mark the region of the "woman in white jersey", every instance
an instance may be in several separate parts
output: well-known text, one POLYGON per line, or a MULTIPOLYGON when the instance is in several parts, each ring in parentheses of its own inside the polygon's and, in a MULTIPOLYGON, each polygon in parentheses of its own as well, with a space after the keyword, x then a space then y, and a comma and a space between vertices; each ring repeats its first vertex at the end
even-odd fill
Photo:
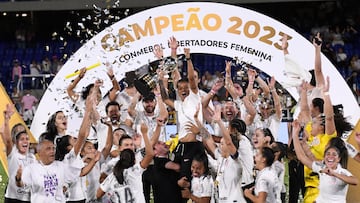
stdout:
POLYGON ((249 199, 253 202, 280 203, 280 191, 278 188, 278 178, 275 171, 270 167, 273 163, 275 157, 272 149, 268 147, 264 147, 259 149, 255 157, 255 168, 260 171, 257 174, 255 182, 255 188, 245 189, 244 194, 249 199))
POLYGON ((213 179, 209 172, 208 159, 206 153, 204 153, 196 155, 193 159, 191 166, 192 177, 191 182, 191 187, 189 191, 190 182, 186 181, 186 177, 182 177, 178 182, 183 182, 177 185, 183 185, 185 189, 182 190, 182 197, 186 199, 190 199, 196 203, 210 203, 211 197, 212 197, 212 193, 213 179))
POLYGON ((5 195, 5 203, 20 202, 30 202, 30 192, 28 188, 24 187, 17 187, 15 178, 17 169, 21 166, 23 168, 31 163, 35 162, 35 156, 29 152, 30 141, 29 136, 23 127, 19 133, 15 128, 21 129, 19 128, 23 126, 19 125, 15 125, 20 127, 13 127, 14 136, 11 136, 9 123, 10 119, 14 112, 13 106, 8 103, 4 112, 4 125, 0 133, 3 140, 5 144, 8 164, 9 181, 7 187, 5 195))
POLYGON ((214 157, 217 161, 217 174, 216 178, 214 182, 214 197, 218 203, 231 203, 235 202, 240 203, 246 203, 246 200, 244 198, 241 186, 242 180, 242 172, 243 168, 241 159, 240 159, 238 150, 239 144, 240 136, 234 135, 230 135, 230 131, 225 128, 224 124, 221 119, 221 108, 215 108, 215 113, 213 117, 214 121, 219 125, 222 131, 223 137, 221 138, 219 147, 216 145, 210 134, 207 130, 201 123, 197 117, 198 109, 194 116, 196 122, 203 140, 204 144, 206 148, 214 157))
POLYGON ((312 169, 312 171, 319 174, 320 183, 319 186, 319 194, 317 198, 316 197, 316 202, 339 203, 345 203, 348 189, 348 185, 358 185, 358 178, 354 176, 346 169, 340 164, 342 159, 341 152, 346 151, 345 144, 343 144, 343 149, 338 149, 337 145, 330 145, 325 149, 323 161, 314 161, 309 157, 305 153, 300 143, 299 137, 298 135, 300 131, 300 126, 299 121, 295 120, 292 125, 293 129, 293 133, 292 133, 294 144, 295 151, 298 158, 303 164, 312 169))
POLYGON ((108 193, 112 202, 128 202, 130 201, 134 203, 145 203, 145 200, 143 192, 142 178, 142 174, 148 166, 152 160, 154 155, 153 148, 151 144, 147 135, 148 129, 146 125, 142 123, 141 127, 141 131, 145 145, 145 155, 143 159, 139 163, 135 163, 135 154, 133 150, 129 149, 123 150, 120 154, 120 159, 114 167, 113 171, 100 185, 97 191, 96 197, 100 198, 108 193))

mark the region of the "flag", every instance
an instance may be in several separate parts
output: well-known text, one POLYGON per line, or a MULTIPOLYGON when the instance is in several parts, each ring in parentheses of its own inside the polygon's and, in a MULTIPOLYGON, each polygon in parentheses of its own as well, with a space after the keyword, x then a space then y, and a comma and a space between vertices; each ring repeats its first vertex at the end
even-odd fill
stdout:
MULTIPOLYGON (((0 119, 0 126, 2 126, 4 122, 4 118, 3 113, 6 109, 6 105, 8 104, 12 104, 12 100, 10 98, 1 82, 0 83, 0 114, 1 112, 0 119)), ((30 142, 32 143, 36 143, 37 141, 36 140, 27 126, 19 113, 16 109, 14 109, 15 111, 10 120, 10 130, 16 123, 22 123, 25 127, 26 125, 26 130, 30 138, 30 142)), ((8 171, 7 158, 5 145, 1 136, 0 137, 0 161, 2 166, 6 173, 6 175, 8 175, 8 171)))

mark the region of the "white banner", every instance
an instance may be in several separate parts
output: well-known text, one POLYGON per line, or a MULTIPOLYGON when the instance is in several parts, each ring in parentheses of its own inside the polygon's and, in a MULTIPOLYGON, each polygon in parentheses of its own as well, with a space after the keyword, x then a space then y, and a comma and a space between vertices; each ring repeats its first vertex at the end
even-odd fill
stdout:
MULTIPOLYGON (((184 47, 189 47, 192 53, 204 53, 215 54, 232 57, 236 57, 255 66, 271 76, 275 76, 276 80, 282 84, 287 81, 284 72, 284 57, 281 48, 281 39, 284 33, 290 37, 288 51, 306 71, 314 68, 314 48, 312 44, 298 33, 287 26, 269 17, 257 12, 243 8, 219 3, 180 3, 157 7, 141 12, 123 19, 104 30, 90 40, 76 52, 67 62, 53 80, 41 101, 31 127, 34 136, 38 137, 44 130, 49 116, 58 110, 66 110, 70 112, 71 103, 66 93, 66 88, 75 77, 66 78, 82 67, 93 67, 86 74, 75 89, 79 91, 89 83, 93 83, 96 78, 104 79, 103 94, 111 88, 111 80, 106 76, 107 67, 103 64, 107 62, 111 63, 118 81, 124 77, 125 72, 136 69, 152 61, 156 60, 152 52, 155 45, 161 45, 165 48, 164 55, 169 56, 171 51, 166 42, 171 36, 175 36, 180 46, 178 53, 182 53, 184 47), (100 62, 100 66, 95 65, 100 62)), ((331 80, 330 96, 334 104, 343 104, 345 116, 349 116, 353 124, 359 119, 360 109, 351 91, 337 70, 326 57, 322 56, 322 66, 325 76, 330 76, 331 80)), ((287 89, 294 98, 298 100, 298 93, 293 89, 287 89)))

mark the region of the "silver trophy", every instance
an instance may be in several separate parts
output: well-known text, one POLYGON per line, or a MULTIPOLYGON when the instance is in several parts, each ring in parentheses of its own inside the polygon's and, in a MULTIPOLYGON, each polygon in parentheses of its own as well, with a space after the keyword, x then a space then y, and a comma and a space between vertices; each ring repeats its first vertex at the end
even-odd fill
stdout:
POLYGON ((149 64, 147 64, 141 67, 135 71, 135 73, 137 77, 134 82, 134 84, 138 92, 144 97, 148 95, 156 85, 158 82, 159 78, 157 74, 157 69, 159 69, 168 74, 174 71, 177 66, 177 60, 171 57, 166 57, 154 68, 149 64))

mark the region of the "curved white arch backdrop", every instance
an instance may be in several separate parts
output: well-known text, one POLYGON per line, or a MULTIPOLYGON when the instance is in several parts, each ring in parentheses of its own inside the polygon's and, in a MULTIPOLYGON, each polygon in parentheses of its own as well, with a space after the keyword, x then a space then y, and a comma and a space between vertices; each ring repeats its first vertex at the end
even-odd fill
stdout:
MULTIPOLYGON (((180 43, 179 53, 183 53, 183 47, 189 47, 192 53, 204 53, 217 54, 232 57, 236 56, 244 61, 249 62, 269 75, 273 75, 279 83, 286 81, 284 74, 284 57, 279 45, 281 37, 284 32, 291 37, 288 50, 293 58, 306 70, 314 69, 314 47, 310 42, 295 31, 287 26, 263 14, 239 7, 217 3, 179 3, 153 8, 128 17, 107 28, 91 39, 72 56, 56 76, 43 96, 31 126, 34 137, 38 137, 45 129, 46 122, 51 114, 58 110, 70 109, 71 103, 67 97, 65 90, 74 77, 66 79, 66 76, 85 66, 90 66, 100 61, 101 65, 88 71, 85 77, 77 86, 77 91, 98 78, 104 79, 103 93, 108 91, 111 87, 111 82, 106 74, 107 68, 104 64, 108 62, 112 63, 117 80, 123 78, 125 72, 135 69, 156 59, 151 51, 155 44, 161 44, 165 47, 164 56, 170 55, 170 50, 167 45, 168 37, 175 36, 180 43)), ((326 57, 322 56, 322 66, 325 76, 330 76, 331 80, 330 94, 333 104, 344 104, 344 116, 349 116, 353 125, 359 118, 360 110, 356 100, 342 77, 326 57)), ((298 100, 298 95, 294 89, 287 88, 294 98, 298 100)))

